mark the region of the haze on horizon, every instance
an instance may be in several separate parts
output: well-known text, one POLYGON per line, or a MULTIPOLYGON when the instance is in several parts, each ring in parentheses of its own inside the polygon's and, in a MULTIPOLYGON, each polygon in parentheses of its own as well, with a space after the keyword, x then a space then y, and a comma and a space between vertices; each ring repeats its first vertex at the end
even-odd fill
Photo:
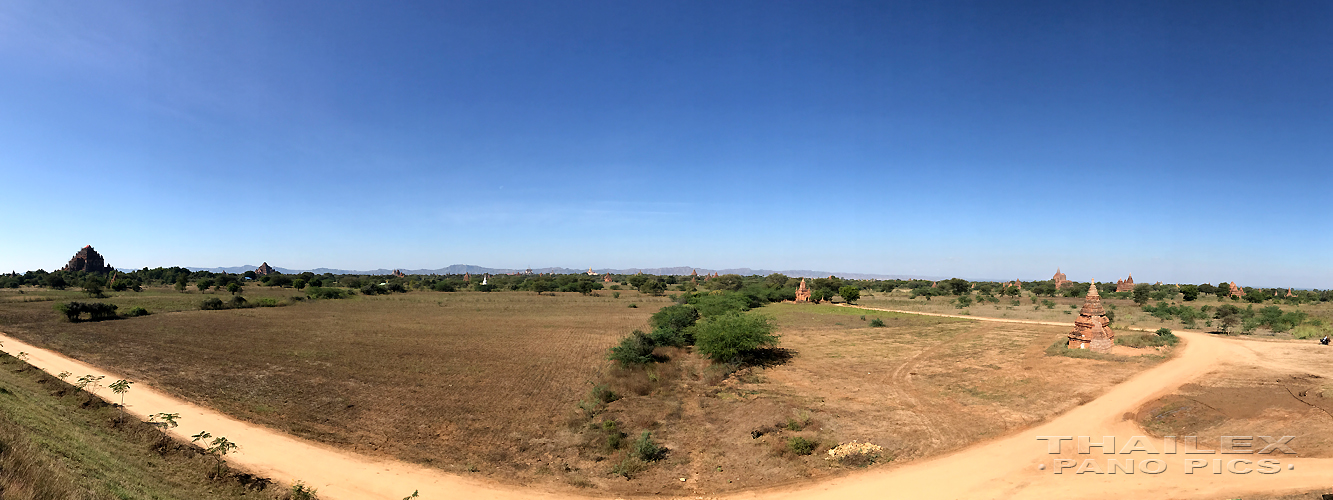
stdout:
POLYGON ((1173 282, 1333 288, 1333 269, 1326 264, 1333 141, 1333 3, 989 2, 679 2, 655 4, 612 2, 425 2, 387 6, 372 2, 62 3, 18 0, 0 3, 0 179, 10 208, 0 221, 0 270, 59 269, 79 247, 91 243, 116 267, 276 265, 289 268, 432 269, 459 263, 501 268, 741 267, 976 278, 1049 277, 1058 266, 1074 280, 1173 282))

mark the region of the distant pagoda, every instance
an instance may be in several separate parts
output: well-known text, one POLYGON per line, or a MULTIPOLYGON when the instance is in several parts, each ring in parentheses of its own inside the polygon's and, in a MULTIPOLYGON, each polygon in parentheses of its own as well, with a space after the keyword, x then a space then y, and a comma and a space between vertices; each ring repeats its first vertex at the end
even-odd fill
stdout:
POLYGON ((1067 278, 1066 274, 1062 273, 1058 267, 1057 270, 1052 279, 1054 285, 1056 289, 1062 288, 1065 284, 1070 283, 1067 278))
POLYGON ((1243 288, 1239 286, 1233 281, 1229 283, 1229 295, 1236 298, 1243 298, 1245 295, 1243 288))
POLYGON ((1134 290, 1135 284, 1132 278, 1132 272, 1127 279, 1123 280, 1118 280, 1117 283, 1116 292, 1131 292, 1134 290))
POLYGON ((86 245, 74 255, 67 265, 61 270, 66 271, 81 271, 93 273, 107 273, 113 270, 112 266, 106 265, 103 256, 96 252, 91 245, 86 245))
POLYGON ((1110 353, 1113 345, 1114 334, 1110 327, 1110 320, 1106 317, 1094 279, 1078 317, 1075 321, 1075 329, 1068 334, 1068 342, 1067 347, 1073 349, 1089 349, 1095 352, 1104 353, 1110 353))
POLYGON ((804 278, 803 277, 795 293, 795 302, 810 302, 811 298, 811 292, 808 287, 804 278))
POLYGON ((263 276, 277 273, 276 269, 272 268, 267 262, 263 262, 259 267, 254 270, 255 276, 263 276))

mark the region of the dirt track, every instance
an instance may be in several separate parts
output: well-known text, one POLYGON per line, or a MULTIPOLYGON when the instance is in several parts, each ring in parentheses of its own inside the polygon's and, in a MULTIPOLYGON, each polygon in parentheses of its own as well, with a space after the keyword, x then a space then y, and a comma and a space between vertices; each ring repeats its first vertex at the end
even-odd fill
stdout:
MULTIPOLYGON (((1044 424, 933 459, 877 469, 824 482, 728 495, 738 499, 881 498, 1216 498, 1303 491, 1333 485, 1333 459, 1302 458, 1286 455, 1183 454, 1149 455, 1141 451, 1128 455, 1076 454, 1068 441, 1059 455, 1048 454, 1042 436, 1115 436, 1120 447, 1132 436, 1147 434, 1123 416, 1224 364, 1302 369, 1288 361, 1293 350, 1322 348, 1316 344, 1243 341, 1216 337, 1197 332, 1178 332, 1186 340, 1177 357, 1128 380, 1098 398, 1044 424), (1105 469, 1108 459, 1163 459, 1168 469, 1160 474, 1073 474, 1073 468, 1055 475, 1051 467, 1055 458, 1094 459, 1105 469), (1280 473, 1212 473, 1211 467, 1185 474, 1185 459, 1227 460, 1272 458, 1281 462, 1280 473)), ((203 429, 241 444, 241 449, 227 459, 237 466, 289 483, 300 480, 318 489, 322 499, 399 499, 419 489, 423 498, 476 498, 505 499, 570 497, 475 480, 401 462, 375 460, 258 427, 176 399, 139 384, 124 397, 129 411, 141 416, 161 412, 181 413, 181 426, 172 432, 185 439, 203 429)), ((106 375, 108 381, 122 377, 0 334, 7 353, 29 352, 29 362, 51 373, 106 375)), ((969 319, 1023 323, 1027 321, 958 316, 969 319)), ((1162 440, 1152 440, 1154 446, 1162 450, 1162 440)), ((1298 441, 1290 445, 1299 451, 1298 441)))

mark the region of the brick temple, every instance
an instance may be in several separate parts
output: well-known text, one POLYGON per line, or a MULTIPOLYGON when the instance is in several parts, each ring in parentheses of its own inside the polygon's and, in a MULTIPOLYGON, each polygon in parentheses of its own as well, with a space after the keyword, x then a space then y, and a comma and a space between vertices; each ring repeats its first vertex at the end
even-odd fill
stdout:
POLYGON ((1052 281, 1057 290, 1061 288, 1067 283, 1071 283, 1067 278, 1066 274, 1062 273, 1058 267, 1056 272, 1053 276, 1052 281))
POLYGON ((87 245, 76 253, 62 270, 65 271, 82 271, 94 273, 107 273, 113 270, 113 267, 105 264, 104 257, 94 250, 91 245, 87 245))
POLYGON ((278 273, 275 269, 268 265, 266 261, 254 271, 256 276, 263 276, 278 273))
POLYGON ((1104 353, 1110 353, 1114 342, 1114 334, 1110 327, 1110 321, 1106 316, 1094 280, 1085 299, 1085 303, 1080 311, 1079 317, 1075 321, 1075 329, 1068 334, 1068 342, 1067 347, 1073 349, 1089 349, 1095 352, 1104 353))
POLYGON ((1126 280, 1117 280, 1116 292, 1132 292, 1135 286, 1131 273, 1126 280))
POLYGON ((795 302, 810 302, 811 296, 811 292, 806 283, 805 279, 802 279, 795 293, 795 302))
POLYGON ((1243 298, 1245 295, 1243 288, 1239 286, 1233 281, 1229 283, 1229 296, 1239 298, 1243 298))

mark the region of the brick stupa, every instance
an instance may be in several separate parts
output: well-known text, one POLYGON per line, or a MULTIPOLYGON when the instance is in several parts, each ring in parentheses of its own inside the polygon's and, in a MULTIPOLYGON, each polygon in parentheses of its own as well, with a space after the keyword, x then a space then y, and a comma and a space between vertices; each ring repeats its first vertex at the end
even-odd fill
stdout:
POLYGON ((1075 321, 1075 329, 1069 333, 1068 348, 1075 349, 1089 349, 1095 352, 1104 353, 1110 353, 1114 339, 1114 332, 1109 328, 1110 320, 1106 317, 1094 279, 1078 317, 1075 321))
POLYGON ((1229 283, 1229 295, 1236 298, 1243 298, 1245 295, 1243 288, 1239 286, 1233 281, 1229 283))
POLYGON ((804 279, 802 279, 795 293, 795 302, 810 302, 811 297, 811 293, 804 279))

